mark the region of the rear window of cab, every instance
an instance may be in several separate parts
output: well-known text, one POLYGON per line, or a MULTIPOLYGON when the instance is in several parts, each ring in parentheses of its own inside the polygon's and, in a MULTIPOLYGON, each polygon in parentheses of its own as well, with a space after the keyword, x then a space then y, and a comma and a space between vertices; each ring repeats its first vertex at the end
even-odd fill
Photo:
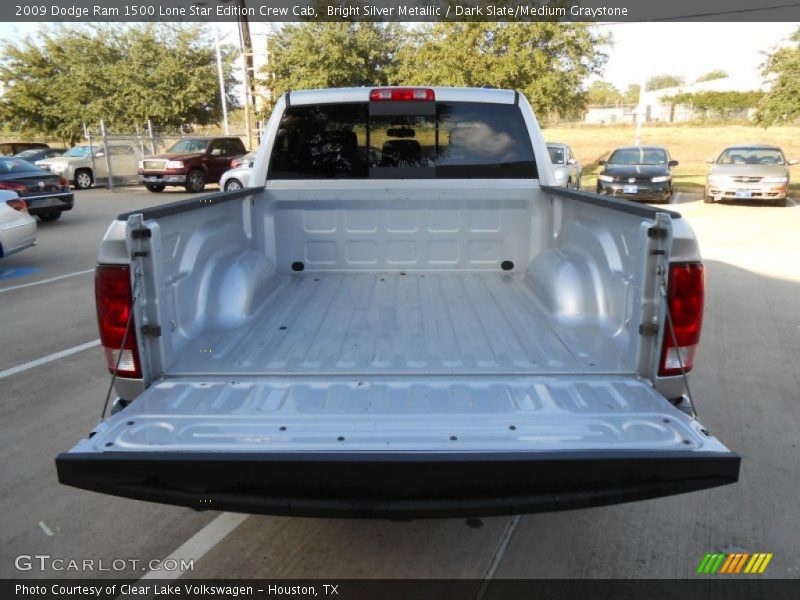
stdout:
POLYGON ((408 103, 397 102, 392 110, 371 111, 369 103, 350 103, 291 106, 284 112, 272 152, 268 179, 314 179, 337 178, 349 179, 414 178, 464 179, 473 178, 538 178, 537 169, 527 128, 518 105, 460 102, 438 102, 428 110, 417 110, 408 103))

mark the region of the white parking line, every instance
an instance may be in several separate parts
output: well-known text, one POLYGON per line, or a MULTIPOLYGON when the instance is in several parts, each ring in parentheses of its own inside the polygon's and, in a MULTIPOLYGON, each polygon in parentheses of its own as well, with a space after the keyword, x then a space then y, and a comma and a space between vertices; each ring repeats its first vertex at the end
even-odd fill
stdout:
MULTIPOLYGON (((250 515, 228 512, 220 514, 161 562, 162 566, 169 561, 176 561, 178 566, 191 560, 195 563, 243 522, 250 515)), ((167 571, 162 569, 155 569, 146 573, 141 579, 176 579, 182 576, 186 571, 180 569, 167 571)))
POLYGON ((97 339, 92 341, 52 354, 43 357, 5 370, 0 372, 0 380, 30 369, 91 348, 100 345, 100 340, 97 339))
POLYGON ((68 278, 89 273, 94 272, 94 268, 71 273, 38 281, 5 288, 0 288, 0 293, 11 291, 37 285, 43 284, 68 278))

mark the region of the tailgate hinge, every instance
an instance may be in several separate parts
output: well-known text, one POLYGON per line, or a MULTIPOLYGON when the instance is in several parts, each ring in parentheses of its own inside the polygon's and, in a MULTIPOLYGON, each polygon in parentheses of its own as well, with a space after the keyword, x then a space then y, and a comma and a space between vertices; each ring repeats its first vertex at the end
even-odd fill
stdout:
POLYGON ((648 228, 647 233, 649 238, 658 239, 665 239, 668 233, 668 229, 664 227, 655 226, 648 228))
POLYGON ((148 324, 142 326, 140 330, 142 335, 146 337, 161 337, 161 327, 158 325, 154 325, 148 324))
POLYGON ((659 329, 658 325, 653 323, 644 323, 639 325, 639 334, 642 336, 654 336, 658 333, 659 329))
POLYGON ((131 229, 131 235, 134 240, 145 239, 150 239, 152 236, 152 232, 150 229, 143 227, 135 229, 131 229))

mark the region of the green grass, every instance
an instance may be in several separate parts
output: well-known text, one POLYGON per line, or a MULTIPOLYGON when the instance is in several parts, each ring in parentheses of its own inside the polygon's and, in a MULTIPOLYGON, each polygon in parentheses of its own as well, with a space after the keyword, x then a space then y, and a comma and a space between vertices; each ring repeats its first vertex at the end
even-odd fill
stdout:
MULTIPOLYGON (((679 165, 674 171, 674 186, 685 191, 700 191, 704 185, 709 166, 705 161, 709 158, 715 158, 726 146, 744 143, 776 144, 782 148, 788 159, 800 159, 800 126, 786 126, 766 128, 736 123, 738 124, 702 125, 688 124, 643 126, 641 143, 667 146, 672 158, 679 161, 679 165)), ((579 124, 544 128, 544 134, 547 141, 569 143, 583 167, 582 186, 594 186, 600 167, 598 162, 608 157, 611 151, 618 146, 631 145, 635 142, 635 125, 585 125, 579 124)), ((800 191, 800 169, 796 165, 792 170, 792 178, 799 182, 791 185, 791 189, 800 191)))

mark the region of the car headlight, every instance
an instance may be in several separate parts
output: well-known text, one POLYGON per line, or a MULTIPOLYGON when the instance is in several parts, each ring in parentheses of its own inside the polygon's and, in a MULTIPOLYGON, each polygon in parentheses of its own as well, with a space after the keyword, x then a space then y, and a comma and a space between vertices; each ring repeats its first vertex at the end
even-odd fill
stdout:
POLYGON ((139 161, 138 166, 139 169, 144 169, 144 161, 139 161))
POLYGON ((59 173, 65 171, 67 167, 67 165, 63 163, 53 163, 49 165, 48 164, 50 172, 59 173))
POLYGON ((185 164, 181 161, 167 161, 165 165, 166 170, 167 169, 183 169, 185 164))
POLYGON ((598 175, 598 180, 606 182, 613 182, 614 180, 613 176, 600 174, 602 175, 598 175))
POLYGON ((665 182, 671 180, 671 176, 669 175, 665 175, 663 176, 656 176, 651 178, 651 182, 656 183, 665 182))
POLYGON ((555 178, 560 180, 565 178, 566 174, 563 170, 556 170, 555 173, 555 178))
POLYGON ((785 183, 788 181, 788 177, 783 176, 785 177, 766 177, 762 179, 763 184, 764 183, 785 183))
POLYGON ((708 182, 712 184, 720 184, 718 185, 726 184, 732 182, 732 180, 729 176, 717 175, 710 175, 708 178, 708 182))

